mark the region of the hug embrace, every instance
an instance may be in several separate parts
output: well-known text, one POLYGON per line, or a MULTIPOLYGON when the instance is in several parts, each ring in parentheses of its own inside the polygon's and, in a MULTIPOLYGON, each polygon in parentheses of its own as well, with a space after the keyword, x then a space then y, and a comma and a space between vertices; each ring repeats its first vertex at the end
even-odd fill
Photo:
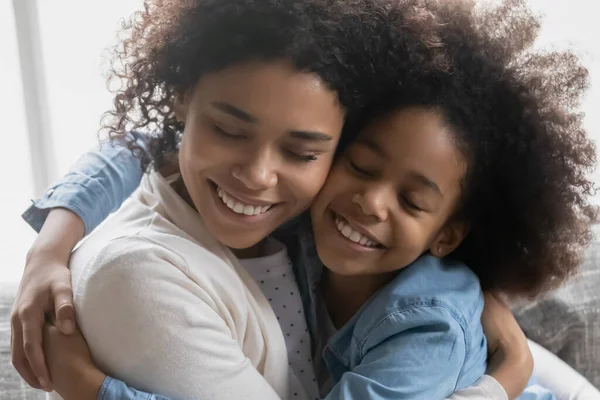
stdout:
POLYGON ((84 155, 66 176, 26 212, 25 219, 41 233, 31 252, 13 317, 13 363, 29 384, 65 399, 170 399, 174 400, 283 399, 554 399, 553 388, 540 386, 531 376, 533 361, 527 341, 502 299, 513 297, 530 298, 557 287, 575 273, 597 212, 588 202, 594 186, 586 177, 595 165, 595 149, 583 128, 576 108, 587 84, 587 72, 572 53, 532 51, 540 24, 522 0, 505 0, 495 7, 462 0, 147 0, 126 26, 127 36, 115 50, 111 79, 119 83, 112 108, 102 121, 107 137, 98 150, 84 155), (52 310, 47 324, 43 313, 52 310))

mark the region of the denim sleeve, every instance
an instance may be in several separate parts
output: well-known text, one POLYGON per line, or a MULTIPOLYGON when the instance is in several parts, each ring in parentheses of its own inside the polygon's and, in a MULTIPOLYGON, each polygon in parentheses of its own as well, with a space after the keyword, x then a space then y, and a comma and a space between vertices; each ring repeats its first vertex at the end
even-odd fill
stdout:
MULTIPOLYGON (((516 400, 557 400, 556 396, 551 392, 548 388, 544 387, 537 382, 537 379, 534 375, 530 380, 525 390, 516 400)), ((569 394, 574 396, 574 393, 569 394)))
POLYGON ((375 327, 367 337, 355 343, 356 350, 364 355, 359 364, 344 372, 332 390, 327 396, 326 400, 346 400, 371 399, 375 400, 412 399, 416 400, 429 399, 444 399, 456 390, 458 379, 466 357, 465 337, 461 326, 444 307, 425 306, 404 309, 388 316, 375 327))
POLYGON ((98 400, 171 400, 168 398, 160 395, 147 393, 128 387, 125 383, 116 379, 110 377, 106 377, 103 383, 98 396, 98 400))
MULTIPOLYGON (((83 155, 65 176, 52 186, 39 198, 32 201, 32 205, 22 215, 23 219, 35 230, 39 232, 52 208, 65 208, 75 213, 83 220, 85 227, 85 234, 87 235, 121 205, 139 185, 143 174, 140 161, 121 143, 112 143, 106 142, 101 144, 99 148, 83 155)), ((147 135, 136 133, 130 133, 142 148, 146 148, 147 135)))

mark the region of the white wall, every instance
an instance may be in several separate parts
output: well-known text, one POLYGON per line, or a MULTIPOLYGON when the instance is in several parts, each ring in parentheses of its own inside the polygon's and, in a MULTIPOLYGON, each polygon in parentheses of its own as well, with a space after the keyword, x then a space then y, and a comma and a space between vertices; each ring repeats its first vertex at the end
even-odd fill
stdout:
POLYGON ((19 279, 23 265, 24 256, 34 235, 32 230, 21 221, 20 211, 24 209, 33 194, 33 188, 31 176, 31 166, 21 86, 21 79, 15 29, 11 1, 7 0, 0 0, 0 77, 2 81, 0 88, 0 170, 2 174, 2 184, 0 191, 0 282, 19 279))

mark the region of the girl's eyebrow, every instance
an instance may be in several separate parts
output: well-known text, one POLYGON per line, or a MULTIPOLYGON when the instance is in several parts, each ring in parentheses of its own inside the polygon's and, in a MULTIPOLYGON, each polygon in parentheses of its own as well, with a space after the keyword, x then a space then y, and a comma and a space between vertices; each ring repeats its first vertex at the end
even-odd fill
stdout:
POLYGON ((411 175, 423 185, 431 189, 435 192, 441 197, 443 197, 443 195, 439 187, 435 182, 428 178, 424 175, 413 171, 411 175))
POLYGON ((369 138, 360 138, 362 139, 358 139, 358 144, 359 143, 365 146, 372 151, 381 157, 386 161, 390 161, 390 158, 386 151, 377 144, 376 142, 369 138))
MULTIPOLYGON (((363 138, 358 140, 360 144, 362 144, 372 151, 378 155, 386 161, 392 160, 387 152, 374 141, 369 138, 363 138)), ((412 171, 411 175, 424 186, 428 187, 436 193, 441 197, 444 197, 438 185, 433 181, 424 175, 420 173, 412 171)))
POLYGON ((211 107, 218 109, 218 110, 236 118, 245 122, 250 123, 254 123, 252 124, 258 123, 258 119, 250 114, 231 104, 224 102, 211 102, 211 107))

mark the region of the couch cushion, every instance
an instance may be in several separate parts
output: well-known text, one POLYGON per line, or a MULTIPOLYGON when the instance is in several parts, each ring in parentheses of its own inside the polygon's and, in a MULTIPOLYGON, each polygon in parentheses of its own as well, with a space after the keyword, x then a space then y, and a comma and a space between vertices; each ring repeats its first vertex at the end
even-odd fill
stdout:
POLYGON ((10 285, 2 284, 0 287, 0 399, 5 400, 36 400, 45 399, 45 394, 41 391, 35 390, 29 387, 26 382, 22 380, 11 364, 10 339, 11 332, 10 325, 10 315, 17 287, 16 285, 10 285))
POLYGON ((600 387, 600 241, 596 240, 586 252, 586 256, 579 274, 560 289, 532 303, 514 309, 515 314, 521 326, 529 338, 535 341, 557 355, 586 377, 595 387, 600 387))

